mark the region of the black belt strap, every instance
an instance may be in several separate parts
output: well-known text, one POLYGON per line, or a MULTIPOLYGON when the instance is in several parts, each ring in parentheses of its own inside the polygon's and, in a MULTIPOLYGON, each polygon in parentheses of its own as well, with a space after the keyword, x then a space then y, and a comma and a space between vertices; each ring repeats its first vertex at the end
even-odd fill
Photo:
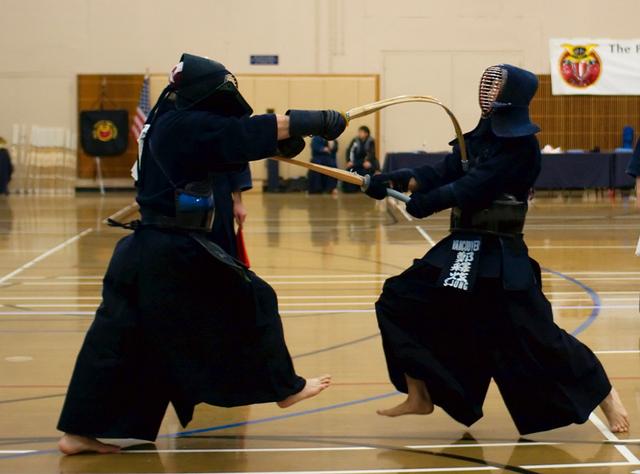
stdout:
POLYGON ((110 218, 107 218, 107 224, 112 227, 116 227, 123 228, 129 230, 134 230, 136 229, 140 226, 141 222, 140 220, 136 220, 125 223, 120 222, 110 218))
POLYGON ((527 204, 520 202, 508 202, 496 201, 488 208, 477 211, 465 211, 459 208, 452 209, 451 218, 451 232, 477 232, 489 234, 508 236, 521 235, 523 231, 524 227, 527 210, 527 204))
POLYGON ((208 228, 194 227, 192 228, 179 225, 175 219, 167 216, 162 216, 158 215, 154 216, 148 216, 144 215, 141 220, 136 220, 124 223, 108 218, 107 223, 109 226, 123 228, 129 230, 135 230, 142 227, 153 227, 159 229, 188 232, 196 232, 206 233, 212 230, 208 228))
POLYGON ((174 218, 152 213, 144 212, 141 220, 137 220, 126 223, 122 223, 111 219, 107 219, 108 225, 127 229, 134 230, 144 227, 152 227, 158 229, 184 233, 197 242, 211 255, 222 263, 227 265, 238 273, 245 281, 250 281, 247 271, 247 267, 243 264, 226 253, 223 249, 213 242, 208 239, 204 234, 211 230, 203 228, 191 229, 179 226, 174 218))

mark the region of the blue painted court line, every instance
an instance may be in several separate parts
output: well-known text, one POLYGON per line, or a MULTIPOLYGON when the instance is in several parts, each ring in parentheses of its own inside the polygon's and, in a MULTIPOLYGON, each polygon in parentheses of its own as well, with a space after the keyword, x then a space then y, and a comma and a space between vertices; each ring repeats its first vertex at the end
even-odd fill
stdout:
POLYGON ((327 347, 304 353, 299 354, 292 356, 292 359, 296 359, 318 354, 321 353, 326 352, 348 346, 374 339, 380 336, 379 332, 353 340, 327 347))
POLYGON ((582 282, 574 278, 564 274, 547 268, 542 268, 543 271, 550 273, 565 279, 570 282, 576 285, 586 292, 591 299, 593 304, 593 307, 591 312, 587 319, 571 332, 572 336, 576 336, 588 328, 596 320, 600 313, 602 304, 599 294, 594 290, 582 282))
POLYGON ((208 432, 218 431, 242 426, 259 424, 291 418, 303 416, 346 407, 361 404, 394 396, 401 392, 396 391, 388 393, 341 403, 318 408, 281 415, 221 425, 205 428, 183 431, 175 433, 161 435, 157 438, 172 438, 186 436, 208 432))
POLYGON ((59 453, 59 449, 49 449, 45 450, 39 450, 31 452, 25 453, 2 455, 0 456, 0 460, 10 459, 17 458, 32 456, 37 455, 54 454, 59 453))

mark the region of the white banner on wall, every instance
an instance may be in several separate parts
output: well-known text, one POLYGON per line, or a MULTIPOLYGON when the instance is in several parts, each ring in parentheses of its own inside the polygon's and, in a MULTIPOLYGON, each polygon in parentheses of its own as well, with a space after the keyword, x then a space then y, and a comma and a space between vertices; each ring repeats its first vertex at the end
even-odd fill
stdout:
POLYGON ((640 39, 615 40, 611 39, 573 38, 569 39, 550 39, 550 64, 553 95, 640 95, 640 39))

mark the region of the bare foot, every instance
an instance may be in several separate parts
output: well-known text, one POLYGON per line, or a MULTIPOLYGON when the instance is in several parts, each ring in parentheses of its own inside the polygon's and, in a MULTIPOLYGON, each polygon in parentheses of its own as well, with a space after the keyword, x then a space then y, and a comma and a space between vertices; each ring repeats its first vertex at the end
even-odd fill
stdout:
POLYGON ((416 415, 426 415, 431 414, 434 410, 434 406, 430 399, 419 397, 408 397, 405 401, 398 405, 389 409, 377 410, 377 414, 382 415, 380 416, 394 417, 413 414, 416 415))
POLYGON ((434 406, 424 380, 417 379, 405 374, 405 378, 407 383, 407 399, 400 404, 392 408, 383 410, 377 410, 377 413, 382 416, 394 417, 411 414, 422 415, 426 415, 431 414, 434 410, 434 406))
POLYGON ((603 401, 600 406, 607 419, 610 428, 613 433, 623 433, 629 431, 630 424, 628 418, 628 414, 622 403, 622 402, 615 388, 613 388, 609 394, 603 401))
POLYGON ((307 379, 304 388, 299 392, 277 403, 280 408, 287 408, 303 400, 316 396, 325 389, 328 388, 331 383, 331 375, 324 375, 316 378, 307 379))
POLYGON ((64 454, 71 455, 88 452, 91 452, 103 454, 118 453, 121 449, 117 446, 103 443, 93 438, 70 434, 66 434, 58 441, 58 449, 64 454))

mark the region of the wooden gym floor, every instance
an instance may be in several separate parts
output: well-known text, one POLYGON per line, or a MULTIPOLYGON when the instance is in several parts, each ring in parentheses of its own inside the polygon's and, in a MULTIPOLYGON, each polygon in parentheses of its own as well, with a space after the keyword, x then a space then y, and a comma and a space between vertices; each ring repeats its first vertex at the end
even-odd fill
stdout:
POLYGON ((246 237, 254 269, 272 283, 279 295, 287 339, 299 374, 310 376, 330 371, 334 377, 334 386, 316 398, 283 411, 272 404, 231 409, 199 406, 192 424, 183 431, 170 408, 157 443, 115 455, 62 457, 55 451, 56 422, 75 357, 100 298, 101 279, 115 243, 126 231, 105 227, 102 219, 131 204, 133 195, 80 195, 76 198, 0 196, 0 473, 216 473, 221 472, 362 474, 405 472, 546 472, 619 473, 640 472, 640 316, 638 312, 640 261, 633 255, 640 227, 640 212, 625 200, 538 198, 533 205, 526 230, 531 251, 545 269, 545 289, 555 308, 557 322, 596 350, 629 411, 633 428, 628 435, 613 436, 602 423, 603 415, 597 411, 587 423, 520 439, 494 386, 485 405, 485 417, 468 430, 439 411, 428 417, 380 418, 374 410, 401 401, 388 381, 372 306, 385 278, 401 271, 447 232, 447 216, 443 214, 423 221, 411 220, 396 206, 378 203, 363 196, 246 195, 249 216, 246 237))

